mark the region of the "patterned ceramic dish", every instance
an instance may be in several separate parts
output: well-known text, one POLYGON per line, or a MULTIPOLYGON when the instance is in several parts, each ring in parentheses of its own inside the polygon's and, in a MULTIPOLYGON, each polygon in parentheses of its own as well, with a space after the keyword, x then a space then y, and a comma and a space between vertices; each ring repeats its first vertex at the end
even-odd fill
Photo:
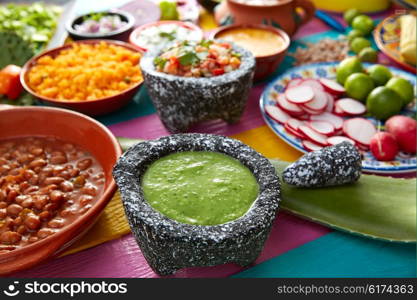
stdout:
POLYGON ((399 46, 400 44, 400 36, 401 28, 400 30, 399 18, 404 14, 393 14, 380 22, 374 31, 373 34, 375 42, 380 50, 391 59, 407 70, 414 73, 416 72, 416 66, 415 66, 404 61, 401 57, 399 46))
MULTIPOLYGON (((297 78, 335 78, 336 67, 339 63, 317 63, 293 68, 282 74, 269 85, 265 90, 260 100, 260 107, 262 115, 267 125, 281 138, 287 143, 298 150, 304 153, 309 152, 302 146, 302 140, 288 133, 283 126, 275 121, 266 114, 265 109, 265 105, 273 105, 277 102, 273 98, 275 94, 283 92, 287 83, 292 79, 297 78)), ((380 174, 399 174, 415 172, 417 167, 416 156, 403 153, 399 154, 394 161, 385 162, 376 160, 373 156, 370 151, 364 153, 362 163, 363 171, 367 173, 380 174)), ((399 75, 408 80, 415 86, 416 82, 415 76, 401 70, 394 68, 389 68, 394 75, 399 75)), ((415 106, 401 113, 405 115, 414 116, 416 113, 415 106)), ((372 118, 367 118, 375 124, 377 124, 377 120, 372 118)), ((365 68, 371 64, 364 64, 365 68)))

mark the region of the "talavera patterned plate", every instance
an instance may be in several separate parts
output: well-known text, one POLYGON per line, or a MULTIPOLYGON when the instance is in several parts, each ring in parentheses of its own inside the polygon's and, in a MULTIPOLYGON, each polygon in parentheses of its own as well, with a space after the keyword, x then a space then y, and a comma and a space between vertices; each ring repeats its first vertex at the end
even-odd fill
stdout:
MULTIPOLYGON (((317 63, 293 68, 287 71, 278 77, 266 88, 261 97, 260 102, 260 109, 263 117, 266 123, 273 131, 277 135, 290 145, 303 153, 309 152, 302 146, 302 140, 288 133, 283 126, 268 116, 265 111, 265 105, 275 105, 276 94, 284 92, 285 87, 290 80, 296 78, 324 78, 335 79, 336 73, 337 61, 330 63, 317 63)), ((376 160, 373 156, 370 151, 363 153, 362 167, 364 172, 374 174, 397 175, 407 173, 415 172, 417 167, 415 155, 400 152, 394 161, 385 162, 376 160)), ((408 80, 415 86, 416 84, 416 79, 414 75, 390 66, 391 72, 395 75, 400 76, 408 80)), ((416 113, 416 107, 414 106, 402 111, 401 114, 414 117, 416 113)), ((376 125, 379 124, 377 120, 370 117, 366 117, 376 125)), ((371 64, 364 64, 365 69, 371 64)))

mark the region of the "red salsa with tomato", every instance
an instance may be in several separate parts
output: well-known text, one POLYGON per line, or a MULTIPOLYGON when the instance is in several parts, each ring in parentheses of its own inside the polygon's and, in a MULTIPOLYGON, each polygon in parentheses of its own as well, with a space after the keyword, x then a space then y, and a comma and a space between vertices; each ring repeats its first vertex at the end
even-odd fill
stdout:
POLYGON ((154 64, 157 71, 173 75, 188 77, 209 77, 218 76, 230 72, 239 68, 241 63, 240 54, 234 51, 231 44, 204 40, 200 42, 183 41, 175 44, 166 50, 159 56, 154 59, 154 64))
POLYGON ((58 139, 45 137, 26 137, 0 141, 0 255, 46 238, 72 223, 91 208, 103 192, 105 181, 105 176, 102 168, 91 154, 78 146, 58 139))

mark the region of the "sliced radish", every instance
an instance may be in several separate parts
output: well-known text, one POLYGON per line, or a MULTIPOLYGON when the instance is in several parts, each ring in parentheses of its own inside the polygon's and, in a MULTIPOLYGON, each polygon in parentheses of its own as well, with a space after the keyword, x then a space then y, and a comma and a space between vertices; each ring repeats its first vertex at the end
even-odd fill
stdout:
POLYGON ((316 151, 322 149, 323 147, 319 145, 308 140, 304 140, 302 143, 303 147, 309 151, 316 151))
POLYGON ((337 102, 336 100, 334 108, 333 113, 336 114, 336 115, 341 117, 348 116, 348 114, 340 108, 337 104, 338 100, 337 102))
POLYGON ((336 81, 325 78, 320 78, 320 82, 324 89, 329 92, 336 95, 340 95, 344 93, 345 92, 345 88, 343 86, 336 82, 336 81))
POLYGON ((322 111, 324 110, 313 110, 306 107, 302 105, 301 104, 301 108, 309 115, 319 115, 324 112, 322 111))
POLYGON ((327 121, 310 121, 308 124, 308 126, 317 132, 324 135, 329 136, 333 135, 335 131, 335 128, 333 124, 327 121))
POLYGON ((297 119, 292 118, 287 120, 286 125, 292 129, 296 131, 298 131, 299 127, 303 125, 305 125, 304 122, 297 119))
POLYGON ((326 136, 319 133, 307 126, 303 125, 299 127, 299 131, 303 134, 311 141, 322 146, 326 146, 327 144, 327 138, 326 136))
POLYGON ((291 79, 288 83, 286 87, 286 89, 300 85, 303 81, 303 79, 301 78, 293 78, 295 79, 291 79))
POLYGON ((310 120, 310 115, 308 114, 304 114, 302 115, 297 117, 299 120, 306 121, 310 120))
POLYGON ((285 123, 284 127, 286 131, 290 134, 294 135, 294 136, 299 138, 303 140, 307 138, 302 134, 302 133, 291 128, 288 124, 288 123, 289 122, 285 123))
POLYGON ((344 120, 341 118, 331 113, 327 112, 323 112, 322 114, 318 115, 312 115, 310 118, 311 120, 316 121, 327 121, 333 124, 336 130, 337 131, 343 128, 343 126, 344 120))
POLYGON ((366 109, 365 105, 358 101, 350 98, 345 98, 338 100, 336 103, 336 107, 337 107, 342 111, 349 115, 361 115, 365 113, 366 109))
POLYGON ((367 119, 361 118, 355 118, 349 119, 344 121, 343 127, 343 131, 345 135, 357 142, 367 147, 369 147, 372 138, 377 131, 373 123, 367 119))
POLYGON ((335 145, 346 141, 347 142, 351 143, 351 144, 355 145, 355 143, 352 139, 342 136, 332 136, 327 139, 328 144, 331 145, 335 145))
POLYGON ((307 103, 304 103, 303 106, 310 110, 321 111, 325 111, 323 110, 327 107, 328 99, 327 94, 324 92, 319 90, 315 90, 314 92, 314 96, 313 100, 307 103))
POLYGON ((330 112, 332 112, 334 107, 335 100, 334 100, 333 96, 328 93, 326 93, 327 97, 328 103, 325 109, 325 111, 330 112))
POLYGON ((283 94, 282 94, 278 96, 277 101, 277 102, 280 107, 281 108, 287 112, 288 112, 292 114, 303 114, 303 110, 297 105, 288 101, 287 100, 285 95, 283 94))
POLYGON ((288 101, 293 102, 291 103, 297 104, 306 103, 312 101, 314 96, 314 92, 312 88, 308 86, 297 86, 289 89, 285 91, 285 95, 288 101))
POLYGON ((276 121, 280 123, 285 124, 285 123, 290 117, 288 114, 278 107, 274 105, 266 105, 265 108, 266 113, 272 118, 276 121))
POLYGON ((300 85, 304 85, 309 86, 315 90, 325 91, 319 80, 311 78, 309 78, 304 80, 303 81, 300 85))

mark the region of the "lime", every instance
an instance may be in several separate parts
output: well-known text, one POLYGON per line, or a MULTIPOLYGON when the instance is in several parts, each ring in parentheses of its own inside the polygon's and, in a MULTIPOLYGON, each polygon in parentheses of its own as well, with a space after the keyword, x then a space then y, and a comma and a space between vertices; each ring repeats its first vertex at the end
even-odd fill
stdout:
POLYGON ((363 62, 376 62, 378 59, 378 52, 374 49, 371 47, 366 47, 361 50, 358 55, 359 59, 363 62))
POLYGON ((362 49, 366 48, 371 46, 371 45, 370 41, 363 37, 357 37, 353 39, 350 44, 350 47, 352 51, 358 54, 362 49))
POLYGON ((366 103, 367 109, 369 113, 378 119, 384 120, 390 117, 399 113, 401 109, 403 103, 401 97, 393 90, 383 86, 381 86, 376 88, 368 95, 366 103))
POLYGON ((344 87, 345 87, 347 95, 352 98, 362 101, 364 101, 368 95, 374 88, 375 86, 373 80, 367 75, 363 73, 355 73, 353 74, 352 74, 346 79, 344 87))
POLYGON ((351 25, 352 21, 356 16, 360 15, 360 14, 359 10, 358 10, 354 8, 350 9, 349 8, 346 12, 345 10, 343 17, 347 24, 351 25))
POLYGON ((363 67, 360 60, 356 57, 348 57, 341 61, 336 71, 337 82, 343 85, 345 82, 347 77, 352 74, 354 73, 358 73, 363 72, 363 67))
POLYGON ((374 28, 374 23, 372 19, 368 16, 364 15, 359 15, 354 18, 352 22, 352 28, 355 29, 362 31, 365 35, 367 35, 372 32, 372 31, 374 28))
POLYGON ((414 100, 414 90, 413 86, 410 82, 403 78, 397 77, 393 77, 387 82, 385 86, 395 91, 401 97, 403 101, 403 105, 406 105, 414 100))
POLYGON ((385 85, 388 80, 391 79, 392 75, 391 71, 386 67, 382 65, 377 64, 372 66, 367 69, 367 72, 369 75, 373 80, 376 86, 380 86, 385 85))
POLYGON ((359 37, 363 37, 364 35, 364 33, 362 31, 354 29, 353 29, 348 33, 347 38, 350 43, 354 38, 359 37))

